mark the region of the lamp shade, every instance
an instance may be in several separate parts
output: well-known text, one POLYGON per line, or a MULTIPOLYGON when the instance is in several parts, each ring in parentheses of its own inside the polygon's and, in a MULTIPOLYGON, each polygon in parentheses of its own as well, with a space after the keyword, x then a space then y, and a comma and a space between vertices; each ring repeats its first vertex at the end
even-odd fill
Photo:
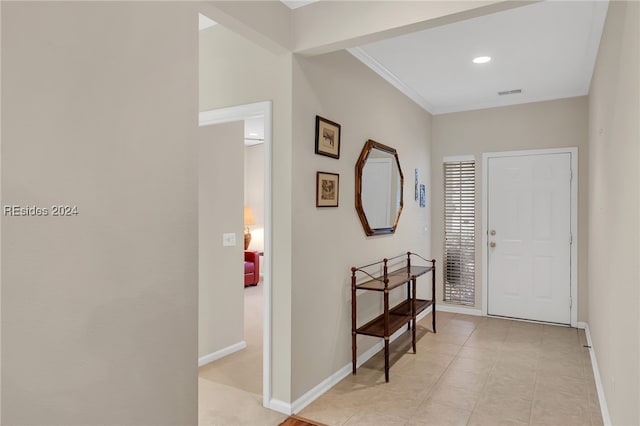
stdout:
POLYGON ((245 206, 244 209, 244 226, 254 225, 255 223, 252 210, 251 207, 245 206))

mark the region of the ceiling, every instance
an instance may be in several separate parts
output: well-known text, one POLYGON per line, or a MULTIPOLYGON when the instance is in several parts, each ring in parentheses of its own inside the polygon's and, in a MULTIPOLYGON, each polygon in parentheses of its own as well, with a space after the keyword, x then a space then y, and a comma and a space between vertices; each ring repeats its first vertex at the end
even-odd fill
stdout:
POLYGON ((544 1, 472 19, 408 34, 349 49, 351 53, 432 114, 438 114, 586 95, 589 88, 608 5, 607 1, 544 1), (485 55, 492 57, 491 61, 485 64, 473 64, 472 58, 485 55), (499 96, 498 92, 520 89, 522 93, 499 96))
POLYGON ((295 9, 315 2, 320 0, 281 0, 281 2, 291 9, 295 9))

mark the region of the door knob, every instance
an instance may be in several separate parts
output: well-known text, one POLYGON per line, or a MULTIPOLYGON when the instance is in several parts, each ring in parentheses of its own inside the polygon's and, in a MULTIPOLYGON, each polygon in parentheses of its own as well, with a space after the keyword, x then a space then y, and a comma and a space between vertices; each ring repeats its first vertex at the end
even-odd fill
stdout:
POLYGON ((495 248, 496 247, 496 243, 493 241, 492 240, 489 244, 491 248, 495 248))
POLYGON ((496 231, 495 230, 491 230, 490 233, 490 235, 494 236, 495 234, 496 236, 496 231))

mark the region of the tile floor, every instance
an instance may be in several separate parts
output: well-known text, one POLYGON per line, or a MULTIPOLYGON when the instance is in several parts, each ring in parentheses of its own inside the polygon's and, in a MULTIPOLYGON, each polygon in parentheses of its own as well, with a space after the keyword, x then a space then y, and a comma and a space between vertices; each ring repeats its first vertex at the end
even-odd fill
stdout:
MULTIPOLYGON (((436 425, 602 425, 595 385, 584 331, 575 329, 492 318, 477 317, 438 312, 438 334, 430 332, 431 315, 418 323, 418 354, 411 353, 409 337, 406 333, 391 345, 392 364, 389 384, 384 381, 384 361, 381 352, 357 370, 357 376, 350 375, 299 413, 304 417, 333 426, 346 425, 382 426, 387 425, 415 426, 436 425)), ((286 416, 261 408, 259 395, 240 389, 244 385, 234 386, 231 376, 225 376, 224 383, 200 369, 200 424, 231 425, 278 425, 286 416)))
POLYGON ((389 383, 384 382, 384 360, 380 353, 329 391, 300 412, 301 416, 331 425, 400 425, 409 426, 444 425, 602 425, 601 417, 589 355, 583 330, 500 319, 438 313, 438 334, 430 332, 430 315, 419 323, 419 340, 416 354, 410 353, 410 340, 406 333, 392 344, 392 363, 389 383))

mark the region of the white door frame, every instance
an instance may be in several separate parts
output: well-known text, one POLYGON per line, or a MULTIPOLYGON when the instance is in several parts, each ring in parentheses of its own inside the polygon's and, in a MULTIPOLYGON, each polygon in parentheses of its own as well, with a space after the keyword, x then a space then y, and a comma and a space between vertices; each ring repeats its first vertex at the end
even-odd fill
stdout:
POLYGON ((570 309, 571 327, 578 327, 577 315, 578 311, 578 298, 577 279, 578 275, 577 260, 578 234, 577 230, 578 214, 578 147, 565 148, 532 150, 496 152, 483 153, 482 158, 482 237, 482 294, 482 312, 483 316, 488 316, 488 254, 487 249, 488 239, 488 162, 490 158, 567 153, 571 155, 571 168, 572 172, 571 187, 571 202, 570 213, 572 241, 570 255, 570 286, 571 302, 570 309))
POLYGON ((272 330, 271 317, 272 296, 271 285, 272 239, 272 171, 271 167, 272 161, 272 101, 264 101, 256 103, 236 106, 206 111, 199 113, 199 126, 204 126, 264 117, 264 222, 265 226, 264 233, 263 282, 263 388, 262 394, 264 407, 268 408, 271 397, 271 334, 272 330))

